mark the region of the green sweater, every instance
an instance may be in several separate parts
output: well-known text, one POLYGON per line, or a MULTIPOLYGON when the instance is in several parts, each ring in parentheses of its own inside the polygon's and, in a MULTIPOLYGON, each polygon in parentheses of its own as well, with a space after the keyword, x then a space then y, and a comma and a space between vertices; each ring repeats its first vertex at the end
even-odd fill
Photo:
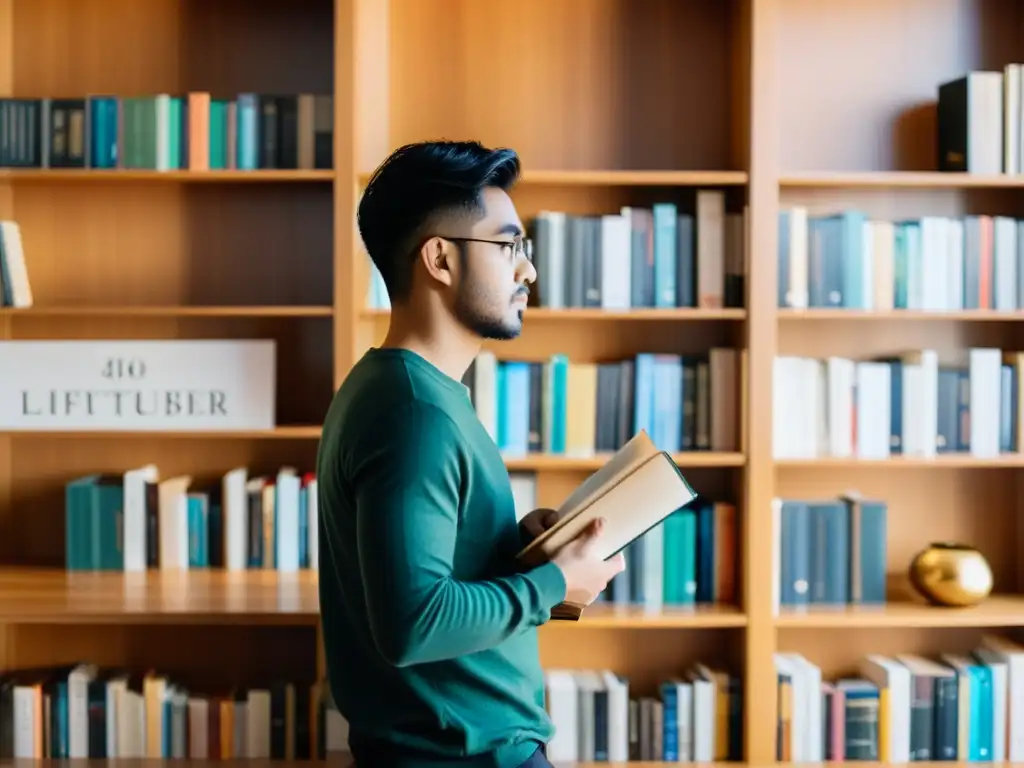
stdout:
MULTIPOLYGON (((411 351, 373 348, 358 362, 336 394, 325 420, 317 462, 319 488, 320 604, 329 681, 336 704, 351 726, 351 738, 373 738, 438 757, 467 756, 497 750, 499 766, 517 766, 554 733, 546 711, 536 630, 565 595, 565 578, 551 562, 526 573, 518 572, 514 556, 522 545, 508 474, 496 445, 476 416, 466 387, 411 351)), ((410 757, 401 767, 425 764, 410 757)))

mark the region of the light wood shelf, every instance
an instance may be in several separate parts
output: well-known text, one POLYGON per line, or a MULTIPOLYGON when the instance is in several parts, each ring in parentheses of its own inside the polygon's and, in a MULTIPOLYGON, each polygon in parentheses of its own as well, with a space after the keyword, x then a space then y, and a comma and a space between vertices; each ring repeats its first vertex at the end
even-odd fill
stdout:
MULTIPOLYGON (((549 471, 592 472, 601 467, 607 460, 607 455, 579 457, 545 454, 538 454, 519 457, 506 457, 505 464, 510 471, 549 471)), ((673 454, 676 464, 681 467, 743 467, 745 459, 742 453, 719 453, 707 451, 691 451, 673 454)))
MULTIPOLYGON (((538 307, 529 307, 524 315, 524 319, 532 325, 537 323, 602 322, 633 322, 656 321, 663 322, 737 320, 746 319, 746 311, 738 308, 706 309, 679 308, 665 309, 655 309, 641 308, 625 310, 610 310, 585 308, 553 309, 538 307)), ((389 310, 380 309, 364 309, 360 311, 360 318, 381 322, 386 321, 390 316, 389 310)))
POLYGON ((68 572, 49 569, 0 569, 0 623, 94 624, 99 623, 231 624, 317 624, 319 605, 316 573, 307 571, 294 574, 283 574, 272 571, 227 572, 222 570, 173 572, 151 571, 138 573, 68 572))
MULTIPOLYGON (((219 569, 176 572, 148 571, 134 573, 65 571, 53 569, 0 567, 0 623, 94 624, 99 623, 148 624, 317 624, 319 611, 318 572, 306 570, 287 574, 269 570, 226 571, 219 569)), ((670 608, 653 611, 638 607, 595 604, 588 608, 579 622, 555 622, 551 630, 688 628, 693 629, 738 628, 745 626, 745 615, 737 608, 725 605, 700 605, 693 608, 670 608)))
POLYGON ((802 322, 835 321, 873 323, 891 323, 924 321, 953 323, 958 322, 1017 322, 1024 321, 1024 311, 976 310, 963 310, 946 312, 911 310, 866 311, 847 309, 779 309, 777 315, 779 320, 791 323, 802 322))
POLYGON ((897 171, 876 171, 848 172, 838 171, 834 172, 800 172, 783 174, 779 179, 779 186, 785 188, 808 188, 891 189, 895 188, 914 189, 924 189, 1019 188, 1024 187, 1024 175, 1013 175, 1007 174, 991 175, 949 172, 897 171))
POLYGON ((148 182, 181 183, 243 183, 332 182, 337 175, 332 170, 213 170, 207 171, 185 170, 157 170, 99 169, 0 169, 0 180, 18 184, 27 183, 65 184, 70 183, 125 183, 148 182))
POLYGON ((559 631, 564 628, 637 629, 697 629, 740 628, 746 626, 746 615, 735 607, 724 605, 699 605, 692 608, 666 607, 660 610, 651 610, 640 607, 624 607, 595 604, 587 608, 579 622, 556 622, 545 627, 545 631, 559 631))
POLYGON ((980 605, 967 607, 935 607, 920 602, 894 601, 878 606, 845 606, 782 610, 775 621, 779 628, 806 629, 833 629, 890 628, 894 629, 943 628, 1016 628, 1024 626, 1024 597, 1016 595, 1005 596, 994 595, 980 605))
MULTIPOLYGON (((681 763, 656 761, 602 762, 558 761, 555 768, 625 768, 629 766, 642 766, 646 768, 669 768, 678 767, 681 763)), ((770 768, 778 763, 722 762, 700 763, 705 768, 770 768)), ((308 762, 281 760, 265 760, 258 763, 264 768, 300 768, 309 764, 308 762)), ((914 763, 916 768, 971 768, 972 762, 926 762, 914 763)), ((216 768, 221 762, 188 759, 180 761, 182 768, 216 768)), ((89 759, 76 762, 83 768, 111 768, 119 762, 89 759)), ((43 768, 57 768, 67 762, 43 759, 33 761, 33 765, 43 768)), ((890 764, 883 763, 863 762, 858 764, 858 768, 887 768, 890 764)), ((0 768, 19 768, 24 762, 0 760, 0 768)), ((355 768, 355 764, 342 760, 336 764, 341 768, 355 768)))
POLYGON ((103 431, 88 430, 74 431, 55 430, 37 431, 0 431, 0 437, 29 439, 43 437, 50 439, 91 439, 102 438, 128 440, 134 439, 139 440, 169 439, 176 440, 319 440, 322 428, 318 425, 282 425, 268 430, 189 430, 175 431, 171 430, 103 431))
POLYGON ((48 306, 44 305, 27 308, 0 308, 0 317, 16 318, 89 317, 176 317, 245 318, 330 317, 335 313, 332 306, 276 306, 270 305, 248 306, 172 306, 118 305, 101 306, 83 305, 48 306))
MULTIPOLYGON (((604 762, 560 761, 556 763, 556 768, 625 768, 629 766, 642 766, 646 768, 669 768, 678 767, 681 763, 656 761, 604 762)), ((704 768, 771 768, 779 764, 772 762, 727 762, 720 761, 699 764, 704 768)), ((934 762, 922 761, 915 763, 915 768, 973 768, 975 763, 954 761, 944 762, 934 762)), ((310 764, 304 761, 272 760, 260 760, 259 765, 263 768, 301 768, 310 764)), ((174 762, 184 768, 218 768, 223 762, 192 759, 186 759, 174 762)), ((113 768, 124 761, 111 761, 90 759, 77 761, 76 765, 86 768, 113 768)), ((32 764, 44 768, 57 768, 68 763, 65 761, 47 760, 34 760, 32 764)), ((864 761, 857 763, 857 768, 886 768, 893 764, 864 761)), ((0 768, 22 768, 24 761, 0 760, 0 768)), ((342 760, 336 764, 341 768, 355 768, 355 764, 342 760)), ((831 764, 822 762, 823 767, 831 764)), ((1008 762, 1007 766, 1017 765, 1008 762)))
POLYGON ((807 469, 838 469, 855 470, 859 468, 876 468, 895 469, 906 468, 957 469, 1011 468, 1024 467, 1024 454, 1004 454, 992 457, 978 457, 964 453, 946 453, 932 457, 910 456, 894 456, 882 459, 865 459, 853 457, 832 457, 828 456, 804 459, 780 459, 775 462, 776 467, 788 469, 798 468, 807 469))
MULTIPOLYGON (((702 186, 741 186, 747 184, 749 177, 745 171, 727 171, 611 170, 559 170, 525 169, 519 185, 532 186, 592 186, 596 187, 615 186, 702 186)), ((358 173, 358 181, 364 185, 369 180, 370 172, 358 173)))

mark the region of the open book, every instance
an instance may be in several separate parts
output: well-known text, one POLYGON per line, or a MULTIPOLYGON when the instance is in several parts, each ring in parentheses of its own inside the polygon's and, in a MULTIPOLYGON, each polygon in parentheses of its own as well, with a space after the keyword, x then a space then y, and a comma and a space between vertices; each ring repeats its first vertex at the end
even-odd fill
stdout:
MULTIPOLYGON (((595 519, 604 517, 604 529, 597 545, 600 556, 607 560, 653 528, 678 509, 690 503, 696 495, 669 454, 656 448, 646 432, 640 431, 610 458, 608 462, 583 482, 558 509, 558 522, 538 536, 517 555, 521 566, 531 568, 545 563, 561 548, 575 538, 595 519)), ((566 601, 552 611, 552 618, 577 620, 586 606, 566 601)))

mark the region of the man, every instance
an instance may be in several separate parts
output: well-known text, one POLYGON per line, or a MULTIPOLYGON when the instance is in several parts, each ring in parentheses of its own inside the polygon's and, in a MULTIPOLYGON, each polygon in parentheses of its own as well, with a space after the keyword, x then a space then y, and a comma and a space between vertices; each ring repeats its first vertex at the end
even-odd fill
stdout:
POLYGON ((432 142, 405 146, 393 153, 371 177, 358 209, 361 237, 386 286, 393 310, 385 342, 358 360, 335 397, 324 423, 317 468, 320 491, 320 600, 328 674, 335 703, 350 725, 350 745, 357 765, 372 768, 418 768, 428 766, 548 766, 542 747, 554 732, 546 711, 535 629, 549 619, 551 609, 566 598, 589 603, 625 565, 620 555, 605 562, 591 552, 596 528, 559 552, 553 561, 523 573, 514 557, 531 535, 553 522, 545 509, 532 512, 517 526, 508 472, 494 443, 476 416, 462 377, 486 339, 511 339, 520 334, 529 287, 537 275, 523 247, 523 227, 508 193, 520 175, 519 157, 509 149, 488 149, 474 142, 432 142))

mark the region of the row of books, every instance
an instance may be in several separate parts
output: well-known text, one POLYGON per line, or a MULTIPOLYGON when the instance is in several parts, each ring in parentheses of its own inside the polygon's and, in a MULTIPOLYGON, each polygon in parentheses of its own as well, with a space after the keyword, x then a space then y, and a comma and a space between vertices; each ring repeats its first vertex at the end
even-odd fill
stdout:
POLYGON ((853 492, 833 499, 810 500, 779 498, 773 499, 773 547, 775 554, 775 604, 788 608, 828 605, 849 605, 885 604, 886 598, 888 504, 885 500, 864 498, 853 492))
POLYGON ((773 362, 773 451, 776 459, 807 459, 827 456, 881 459, 896 455, 926 457, 957 452, 985 459, 1020 450, 1024 422, 1019 402, 1024 353, 993 348, 969 348, 954 359, 940 361, 937 351, 927 349, 862 360, 833 357, 822 359, 780 355, 773 362))
MULTIPOLYGON (((618 212, 584 215, 552 210, 542 211, 529 222, 531 255, 538 274, 532 304, 546 309, 591 308, 620 311, 638 308, 690 308, 717 309, 744 306, 746 266, 746 212, 728 212, 722 190, 697 190, 692 212, 671 201, 647 206, 624 206, 618 212)), ((385 310, 391 306, 379 272, 371 264, 368 308, 385 310)))
MULTIPOLYGON (((615 606, 642 606, 645 610, 656 611, 664 607, 684 608, 702 604, 736 604, 738 597, 741 521, 734 503, 699 495, 689 504, 678 510, 627 546, 624 552, 626 566, 597 597, 596 603, 615 606)), ((509 472, 517 519, 521 519, 537 506, 537 476, 530 472, 509 472)))
POLYGON ((27 270, 22 233, 18 222, 10 220, 1 220, 0 225, 0 307, 9 307, 24 308, 31 307, 33 303, 33 296, 27 270))
POLYGON ((469 389, 477 414, 503 453, 510 457, 539 453, 582 457, 617 450, 637 432, 645 429, 659 449, 674 453, 688 450, 739 451, 739 418, 742 352, 731 348, 713 348, 707 354, 685 355, 644 353, 622 360, 591 362, 574 361, 564 354, 554 355, 545 361, 505 360, 486 349, 477 356, 462 379, 469 389))
POLYGON ((0 98, 0 167, 176 170, 330 169, 333 164, 333 95, 313 93, 285 94, 242 93, 228 97, 199 91, 182 94, 167 93, 129 96, 91 95, 80 98, 0 98))
POLYGON ((543 211, 531 220, 532 254, 537 271, 537 305, 548 308, 589 307, 620 310, 641 307, 697 307, 705 309, 744 306, 745 245, 746 212, 727 212, 722 190, 697 190, 694 211, 686 211, 674 202, 659 202, 650 207, 624 206, 620 211, 591 215, 570 214, 564 211, 543 211))
POLYGON ((161 479, 158 466, 148 463, 128 470, 122 474, 96 473, 74 479, 65 485, 66 566, 68 570, 141 572, 149 569, 174 570, 221 568, 233 571, 248 569, 275 569, 284 573, 302 569, 318 570, 318 521, 317 478, 311 473, 302 473, 291 467, 283 467, 274 474, 256 474, 244 467, 234 468, 218 478, 201 482, 186 474, 161 479))
POLYGON ((994 175, 1001 174, 1017 175, 1024 172, 1024 76, 1021 63, 1008 63, 1000 70, 983 71, 979 70, 967 71, 957 78, 941 83, 937 89, 936 128, 937 166, 940 171, 994 175))
POLYGON ((831 681, 825 680, 821 669, 798 653, 776 653, 775 660, 778 685, 778 759, 785 762, 868 761, 889 764, 944 761, 1000 763, 1024 760, 1024 712, 1017 703, 1024 694, 1024 646, 998 635, 984 635, 979 645, 969 652, 948 652, 933 658, 915 654, 869 654, 861 659, 854 673, 831 681))
POLYGON ((624 553, 627 568, 613 578, 595 602, 614 605, 638 605, 651 610, 657 610, 663 607, 685 607, 700 604, 735 604, 738 596, 738 570, 740 526, 736 506, 729 502, 712 500, 699 496, 693 502, 669 516, 661 523, 628 545, 624 553))
POLYGON ((326 682, 307 685, 283 680, 264 687, 240 688, 219 696, 189 689, 171 676, 152 671, 141 674, 89 664, 78 664, 0 672, 0 759, 146 758, 151 759, 253 759, 322 760, 336 752, 347 753, 347 724, 334 707, 326 682))
POLYGON ((698 662, 681 674, 663 681, 656 691, 645 695, 630 689, 630 680, 607 670, 550 669, 545 672, 546 706, 557 733, 546 747, 549 761, 610 762, 647 761, 704 763, 741 760, 743 752, 743 697, 741 676, 698 662))
POLYGON ((860 210, 847 210, 811 216, 806 207, 798 206, 779 211, 777 267, 778 307, 795 309, 820 308, 872 311, 908 310, 942 312, 985 309, 1008 311, 1024 309, 1024 220, 1006 216, 974 215, 955 217, 933 215, 896 221, 874 219, 860 210))

